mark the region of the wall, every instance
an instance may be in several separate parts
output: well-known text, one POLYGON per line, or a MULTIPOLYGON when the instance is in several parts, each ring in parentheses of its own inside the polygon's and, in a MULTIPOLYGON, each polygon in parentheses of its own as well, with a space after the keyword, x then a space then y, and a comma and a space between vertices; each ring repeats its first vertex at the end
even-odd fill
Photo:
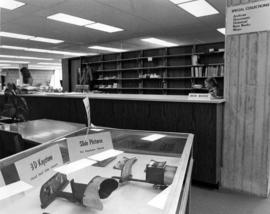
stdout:
MULTIPOLYGON (((254 33, 230 36, 226 36, 225 91, 225 96, 226 102, 224 116, 224 134, 223 157, 222 180, 222 187, 230 189, 250 193, 262 196, 267 196, 269 192, 269 160, 270 116, 269 112, 270 102, 270 63, 269 59, 270 55, 270 32, 258 32, 254 33)), ((227 0, 227 5, 237 5, 256 1, 252 0, 227 0)))
MULTIPOLYGON (((33 80, 33 85, 40 84, 46 85, 47 81, 48 82, 50 83, 52 75, 54 74, 54 71, 52 70, 38 70, 30 69, 30 71, 34 81, 33 80)), ((16 83, 16 79, 18 79, 20 78, 19 74, 19 70, 17 69, 3 69, 3 73, 7 74, 6 75, 6 79, 5 82, 8 83, 16 83)))
POLYGON ((54 74, 54 71, 52 70, 35 70, 31 69, 30 71, 34 81, 33 80, 33 85, 40 84, 44 85, 48 85, 48 83, 50 83, 52 75, 54 74))
POLYGON ((4 73, 6 77, 5 82, 6 83, 15 83, 16 85, 16 80, 19 79, 20 79, 20 77, 18 69, 3 69, 2 73, 4 73))

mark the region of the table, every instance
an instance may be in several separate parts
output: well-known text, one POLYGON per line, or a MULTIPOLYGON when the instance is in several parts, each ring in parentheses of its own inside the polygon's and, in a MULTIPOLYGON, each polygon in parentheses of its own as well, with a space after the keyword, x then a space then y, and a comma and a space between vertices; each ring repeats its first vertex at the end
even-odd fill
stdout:
POLYGON ((1 158, 3 158, 16 153, 30 148, 41 144, 50 142, 67 135, 75 131, 78 131, 86 126, 83 124, 67 122, 60 121, 47 119, 40 119, 36 120, 24 122, 9 124, 0 124, 0 150, 1 158))

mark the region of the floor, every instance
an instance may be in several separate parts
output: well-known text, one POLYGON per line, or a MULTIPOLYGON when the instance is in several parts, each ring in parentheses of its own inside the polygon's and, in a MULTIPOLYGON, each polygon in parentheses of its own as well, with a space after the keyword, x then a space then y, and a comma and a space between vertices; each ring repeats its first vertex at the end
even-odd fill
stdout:
POLYGON ((192 187, 191 194, 191 210, 190 214, 270 214, 270 198, 266 199, 253 196, 236 193, 227 192, 220 190, 213 190, 205 189, 197 187, 192 187))

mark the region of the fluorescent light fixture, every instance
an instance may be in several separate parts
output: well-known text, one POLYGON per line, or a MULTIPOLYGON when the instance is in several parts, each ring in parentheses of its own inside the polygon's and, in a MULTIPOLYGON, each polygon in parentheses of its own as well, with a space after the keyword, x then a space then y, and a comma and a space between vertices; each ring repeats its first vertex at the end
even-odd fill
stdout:
POLYGON ((42 58, 38 57, 24 56, 9 55, 0 55, 0 58, 5 58, 20 59, 26 59, 41 60, 47 60, 45 61, 54 60, 51 58, 42 58))
POLYGON ((221 33, 225 35, 226 33, 226 29, 224 28, 218 28, 217 31, 219 31, 221 33))
POLYGON ((18 61, 4 60, 0 60, 0 63, 8 63, 21 64, 27 64, 30 62, 26 61, 18 61))
POLYGON ((63 40, 59 40, 53 39, 42 37, 35 37, 29 40, 31 40, 41 42, 49 43, 56 44, 64 42, 63 40))
POLYGON ((162 138, 166 136, 167 135, 157 134, 152 134, 150 135, 140 139, 147 141, 151 141, 152 142, 162 138))
POLYGON ((56 44, 64 42, 63 40, 59 40, 48 38, 42 37, 38 37, 27 35, 14 33, 8 32, 0 31, 0 36, 5 37, 18 39, 27 40, 43 42, 47 43, 51 43, 56 44))
POLYGON ((175 43, 173 43, 162 40, 155 38, 151 37, 153 38, 149 38, 141 39, 142 41, 147 42, 158 45, 166 47, 177 46, 177 44, 175 43))
POLYGON ((33 36, 26 35, 22 34, 13 33, 1 31, 0 34, 1 37, 6 37, 19 39, 28 40, 33 38, 33 36))
POLYGON ((44 49, 30 48, 18 46, 13 46, 1 45, 0 48, 7 49, 20 50, 32 52, 46 53, 55 54, 64 55, 77 56, 90 55, 94 53, 84 53, 72 52, 62 51, 50 50, 44 49))
POLYGON ((128 50, 115 48, 100 46, 91 46, 87 48, 101 50, 112 52, 123 52, 128 50))
POLYGON ((8 9, 9 10, 13 10, 22 6, 26 4, 18 1, 12 0, 0 0, 0 8, 8 9))
POLYGON ((61 69, 61 67, 55 66, 43 66, 39 65, 41 66, 33 65, 29 65, 27 66, 31 69, 35 69, 50 70, 61 69))
POLYGON ((89 20, 74 16, 62 13, 58 13, 47 17, 47 19, 55 20, 57 21, 75 25, 82 26, 88 25, 94 23, 93 21, 89 20))
POLYGON ((122 31, 123 31, 123 29, 116 27, 100 23, 93 23, 95 24, 86 25, 85 27, 93 29, 102 31, 106 32, 111 33, 122 31))
POLYGON ((205 16, 217 14, 219 13, 214 7, 210 5, 207 1, 203 0, 197 0, 189 2, 186 3, 178 4, 178 8, 179 7, 185 10, 196 17, 200 17, 205 16))
POLYGON ((0 67, 2 69, 19 69, 19 67, 17 66, 2 66, 4 67, 0 67))
MULTIPOLYGON (((48 63, 44 62, 40 62, 36 64, 41 65, 46 65, 57 66, 61 66, 61 63, 48 63)), ((0 60, 0 62, 1 62, 1 61, 0 60)))
POLYGON ((169 0, 173 3, 176 4, 180 4, 192 1, 195 1, 193 0, 169 0))
POLYGON ((0 64, 0 67, 5 66, 12 66, 9 64, 0 64))

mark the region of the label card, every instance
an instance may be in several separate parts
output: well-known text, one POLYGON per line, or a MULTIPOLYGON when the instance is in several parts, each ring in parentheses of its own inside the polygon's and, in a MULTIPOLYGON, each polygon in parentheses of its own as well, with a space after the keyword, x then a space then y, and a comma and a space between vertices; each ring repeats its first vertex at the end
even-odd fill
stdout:
POLYGON ((1 171, 0 172, 0 187, 3 186, 5 186, 5 184, 1 171))
POLYGON ((0 200, 2 200, 15 195, 26 191, 32 188, 32 186, 22 181, 18 181, 18 182, 13 183, 6 186, 0 188, 0 200))
POLYGON ((70 161, 74 161, 102 152, 109 149, 113 149, 111 134, 110 132, 104 132, 100 133, 92 134, 86 136, 86 135, 67 138, 68 151, 69 153, 70 161))
POLYGON ((20 179, 32 185, 36 186, 41 185, 45 182, 56 173, 53 170, 53 168, 61 166, 63 162, 61 154, 59 147, 59 145, 55 145, 51 147, 50 147, 32 155, 15 163, 20 179))
POLYGON ((107 150, 103 152, 90 156, 87 158, 98 161, 102 161, 107 159, 118 155, 123 153, 123 151, 111 149, 107 150))
POLYGON ((88 127, 91 127, 91 120, 90 109, 90 105, 89 98, 87 97, 83 99, 83 101, 85 108, 87 116, 88 127))
POLYGON ((210 101, 211 99, 211 94, 207 93, 201 93, 203 94, 199 93, 189 93, 188 96, 188 100, 201 100, 210 101))
POLYGON ((267 20, 270 20, 270 0, 265 0, 267 1, 259 1, 241 5, 228 7, 227 9, 226 18, 226 33, 227 35, 231 35, 247 33, 265 31, 270 31, 270 22, 267 20))
POLYGON ((60 167, 53 169, 56 171, 67 175, 80 170, 87 167, 92 165, 96 163, 97 162, 92 160, 86 159, 82 159, 77 161, 76 161, 60 167))

